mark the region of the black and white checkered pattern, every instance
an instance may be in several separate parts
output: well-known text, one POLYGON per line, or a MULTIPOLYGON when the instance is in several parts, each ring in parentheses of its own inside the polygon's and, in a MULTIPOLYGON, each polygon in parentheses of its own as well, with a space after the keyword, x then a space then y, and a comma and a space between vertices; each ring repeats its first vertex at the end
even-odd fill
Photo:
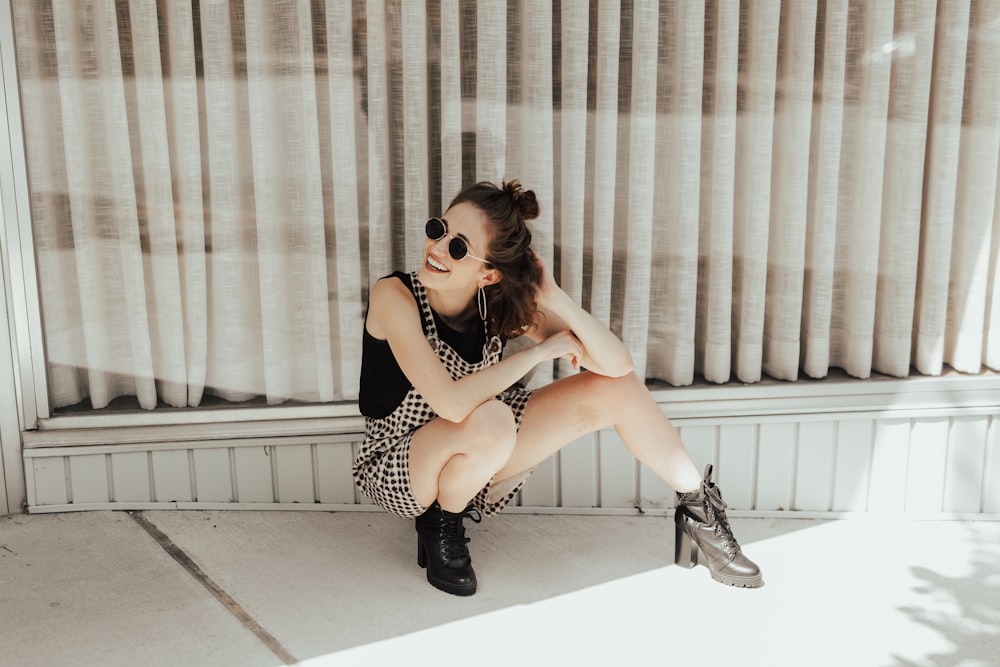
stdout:
MULTIPOLYGON (((358 487, 376 504, 389 512, 405 518, 413 518, 422 514, 426 509, 414 498, 410 487, 408 470, 410 444, 416 430, 437 416, 417 390, 411 387, 401 403, 390 415, 379 419, 366 417, 365 438, 354 460, 353 473, 358 487)), ((411 276, 411 285, 421 310, 426 337, 453 378, 457 379, 497 363, 500 359, 501 346, 499 337, 489 338, 484 346, 482 362, 468 363, 450 346, 439 338, 424 288, 414 272, 411 276)), ((471 501, 484 515, 492 515, 503 509, 513 498, 529 475, 524 475, 520 480, 506 488, 499 499, 490 494, 493 479, 471 501)), ((510 407, 519 427, 531 392, 523 387, 514 386, 496 397, 510 407)))

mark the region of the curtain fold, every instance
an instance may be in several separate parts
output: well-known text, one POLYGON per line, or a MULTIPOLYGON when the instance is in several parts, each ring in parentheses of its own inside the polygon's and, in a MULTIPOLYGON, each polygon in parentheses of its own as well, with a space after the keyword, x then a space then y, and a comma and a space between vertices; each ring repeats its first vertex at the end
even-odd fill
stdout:
MULTIPOLYGON (((675 385, 824 378, 837 368, 856 378, 1000 369, 1000 205, 1000 39, 1000 0, 942 2, 595 0, 475 2, 468 0, 322 0, 158 2, 151 0, 14 1, 13 19, 51 406, 200 406, 211 396, 234 402, 329 402, 357 398, 363 313, 370 284, 390 271, 415 269, 423 249, 423 219, 440 214, 463 184, 517 178, 540 198, 541 216, 532 223, 536 248, 569 295, 622 336, 642 376, 675 385)), ((546 363, 528 379, 536 387, 573 370, 546 363)))
POLYGON ((800 363, 802 317, 804 290, 807 224, 809 209, 809 169, 813 106, 813 81, 815 64, 817 7, 811 3, 788 3, 780 16, 776 70, 776 96, 774 104, 774 141, 770 182, 770 201, 765 288, 761 371, 774 378, 791 381, 798 379, 800 363))

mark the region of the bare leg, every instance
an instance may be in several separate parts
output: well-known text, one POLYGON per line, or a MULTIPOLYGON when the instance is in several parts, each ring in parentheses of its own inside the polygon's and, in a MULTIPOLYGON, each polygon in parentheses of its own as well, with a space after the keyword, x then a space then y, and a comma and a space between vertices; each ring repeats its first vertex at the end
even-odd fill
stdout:
POLYGON ((494 399, 481 405, 463 422, 455 423, 439 418, 424 425, 414 435, 409 454, 410 482, 415 498, 425 507, 437 500, 444 511, 459 512, 465 509, 469 500, 475 496, 509 458, 516 441, 517 427, 510 407, 494 399))
POLYGON ((527 405, 512 454, 495 476, 499 480, 509 478, 542 462, 569 443, 585 434, 613 426, 634 456, 678 492, 691 492, 700 488, 701 478, 681 440, 677 431, 655 402, 642 381, 633 372, 616 379, 586 372, 557 381, 535 391, 527 405))

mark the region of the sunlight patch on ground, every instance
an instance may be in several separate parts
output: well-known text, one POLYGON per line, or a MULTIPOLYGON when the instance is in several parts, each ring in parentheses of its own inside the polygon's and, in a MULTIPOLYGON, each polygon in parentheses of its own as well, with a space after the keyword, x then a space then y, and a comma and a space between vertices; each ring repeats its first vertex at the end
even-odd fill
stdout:
POLYGON ((922 522, 836 521, 753 542, 746 550, 764 569, 765 586, 758 590, 735 589, 713 582, 704 567, 689 571, 667 566, 525 605, 510 607, 303 662, 307 666, 414 660, 414 656, 461 656, 463 664, 513 664, 526 656, 528 665, 576 660, 583 664, 627 664, 888 665, 982 664, 1000 649, 1000 620, 987 601, 996 599, 1000 568, 1000 523, 950 523, 943 539, 939 524, 934 531, 921 531, 922 522))

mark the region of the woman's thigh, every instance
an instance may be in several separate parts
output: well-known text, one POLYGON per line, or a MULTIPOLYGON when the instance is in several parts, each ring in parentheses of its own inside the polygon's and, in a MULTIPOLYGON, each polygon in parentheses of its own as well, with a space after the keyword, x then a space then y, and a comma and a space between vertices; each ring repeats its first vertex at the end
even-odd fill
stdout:
POLYGON ((513 452, 505 465, 496 475, 497 480, 505 479, 538 465, 569 443, 586 434, 614 425, 623 414, 622 406, 649 396, 642 381, 632 373, 619 378, 611 378, 588 372, 582 372, 533 391, 521 422, 513 452))

